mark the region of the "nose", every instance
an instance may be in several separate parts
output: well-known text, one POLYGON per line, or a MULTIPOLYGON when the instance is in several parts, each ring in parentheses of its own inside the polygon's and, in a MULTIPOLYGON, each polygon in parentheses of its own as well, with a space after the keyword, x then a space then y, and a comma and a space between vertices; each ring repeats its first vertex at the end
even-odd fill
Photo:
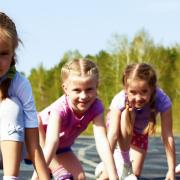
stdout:
POLYGON ((87 93, 84 91, 83 90, 80 94, 80 98, 83 99, 87 98, 87 93))
POLYGON ((140 94, 137 94, 135 98, 137 102, 138 101, 142 99, 142 98, 140 94))

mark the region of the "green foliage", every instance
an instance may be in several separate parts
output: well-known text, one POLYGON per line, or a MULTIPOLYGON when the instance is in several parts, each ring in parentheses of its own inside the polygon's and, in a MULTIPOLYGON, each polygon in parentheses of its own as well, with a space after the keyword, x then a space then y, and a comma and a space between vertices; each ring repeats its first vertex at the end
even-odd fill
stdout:
MULTIPOLYGON (((171 47, 165 47, 162 45, 155 45, 153 41, 150 37, 148 33, 143 29, 136 34, 132 41, 129 41, 126 36, 120 36, 117 34, 114 35, 111 42, 111 48, 110 52, 102 51, 95 55, 87 55, 86 57, 92 60, 98 65, 100 73, 100 78, 98 94, 100 98, 103 101, 106 112, 112 99, 114 95, 122 89, 122 82, 121 82, 123 71, 126 65, 130 63, 139 62, 146 62, 151 64, 155 69, 157 73, 158 79, 158 85, 163 88, 165 92, 169 95, 173 103, 173 107, 174 127, 175 132, 180 133, 179 119, 180 115, 180 111, 178 111, 180 107, 180 45, 177 44, 171 47)), ((78 50, 74 51, 69 51, 64 54, 60 61, 58 65, 51 69, 47 71, 41 63, 36 69, 32 69, 31 73, 29 78, 31 82, 36 103, 38 110, 41 110, 63 94, 61 87, 60 72, 62 65, 70 59, 82 57, 78 50)), ((90 125, 85 133, 90 135, 92 132, 92 125, 90 125)))

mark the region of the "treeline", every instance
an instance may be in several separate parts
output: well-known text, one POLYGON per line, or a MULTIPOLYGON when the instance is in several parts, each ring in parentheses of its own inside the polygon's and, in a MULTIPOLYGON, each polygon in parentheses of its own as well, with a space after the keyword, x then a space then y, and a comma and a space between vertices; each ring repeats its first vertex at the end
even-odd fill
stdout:
MULTIPOLYGON (((179 123, 180 113, 179 108, 180 110, 180 45, 176 44, 170 47, 165 47, 160 44, 155 44, 151 38, 149 37, 148 33, 144 31, 141 31, 135 35, 132 41, 129 41, 127 37, 124 36, 114 35, 111 42, 110 47, 111 50, 109 52, 105 51, 101 51, 95 55, 87 55, 86 57, 90 59, 96 63, 99 67, 100 75, 99 96, 103 102, 106 110, 107 110, 110 103, 114 95, 122 89, 122 85, 121 81, 122 73, 126 65, 130 63, 137 62, 143 62, 150 63, 155 69, 157 73, 158 79, 158 85, 163 88, 165 92, 169 95, 173 103, 173 120, 174 130, 176 133, 180 133, 180 127, 179 123)), ((32 69, 30 74, 29 79, 32 85, 34 95, 36 104, 38 111, 41 110, 63 94, 62 93, 60 78, 60 70, 63 64, 70 59, 75 58, 82 57, 79 51, 70 51, 66 52, 58 64, 51 69, 47 70, 43 67, 43 64, 36 68, 32 69)))

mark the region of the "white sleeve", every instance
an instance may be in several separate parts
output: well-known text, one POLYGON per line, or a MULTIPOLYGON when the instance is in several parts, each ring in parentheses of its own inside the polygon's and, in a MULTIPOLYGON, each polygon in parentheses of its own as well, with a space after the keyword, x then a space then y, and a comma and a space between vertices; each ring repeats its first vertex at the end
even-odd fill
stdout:
POLYGON ((22 81, 19 85, 16 90, 17 91, 17 95, 21 102, 23 107, 24 116, 25 128, 33 128, 38 127, 37 113, 35 105, 34 98, 32 93, 32 89, 29 80, 24 77, 25 78, 21 79, 22 81))
POLYGON ((114 98, 112 100, 110 107, 110 109, 114 108, 122 110, 123 108, 124 110, 125 104, 125 95, 124 91, 121 91, 121 92, 114 96, 114 98))

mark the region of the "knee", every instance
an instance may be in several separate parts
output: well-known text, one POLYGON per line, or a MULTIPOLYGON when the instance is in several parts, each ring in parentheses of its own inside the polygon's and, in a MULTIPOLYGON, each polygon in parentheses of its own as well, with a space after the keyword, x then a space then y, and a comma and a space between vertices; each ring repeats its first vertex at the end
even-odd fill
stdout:
POLYGON ((141 169, 133 169, 133 174, 138 177, 141 175, 141 169))

